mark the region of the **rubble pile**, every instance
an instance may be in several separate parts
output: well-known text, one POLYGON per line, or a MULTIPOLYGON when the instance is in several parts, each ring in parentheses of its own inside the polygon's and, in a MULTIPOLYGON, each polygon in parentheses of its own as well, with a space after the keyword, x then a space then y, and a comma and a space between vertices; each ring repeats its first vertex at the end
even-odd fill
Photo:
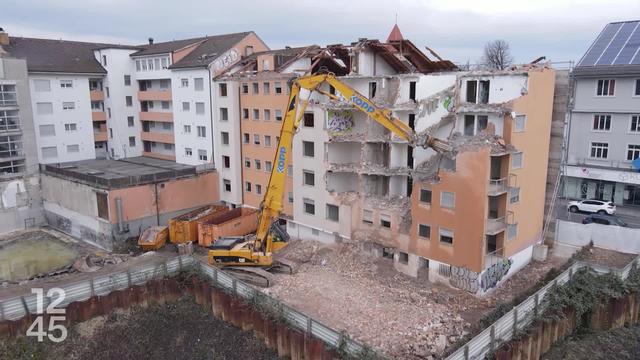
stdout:
POLYGON ((373 257, 363 250, 362 244, 350 243, 330 245, 309 241, 294 241, 278 255, 301 264, 297 273, 293 275, 278 275, 276 285, 264 290, 337 330, 343 330, 356 340, 367 344, 388 358, 419 359, 434 358, 441 354, 447 346, 463 336, 470 325, 460 314, 477 301, 469 295, 444 286, 427 283, 416 284, 417 280, 409 278, 395 271, 390 260, 373 257))
POLYGON ((82 272, 93 272, 98 270, 104 267, 104 266, 118 264, 124 262, 128 260, 129 256, 125 254, 99 253, 93 253, 91 254, 77 258, 73 265, 73 269, 82 272))

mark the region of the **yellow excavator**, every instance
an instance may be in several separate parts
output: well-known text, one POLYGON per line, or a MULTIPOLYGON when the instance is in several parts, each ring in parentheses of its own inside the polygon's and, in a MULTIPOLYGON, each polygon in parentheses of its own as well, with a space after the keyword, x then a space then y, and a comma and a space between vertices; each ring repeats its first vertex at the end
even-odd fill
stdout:
POLYGON ((260 208, 258 227, 255 236, 221 238, 209 247, 208 260, 210 264, 220 266, 243 279, 261 286, 270 286, 273 279, 267 271, 291 273, 294 266, 283 259, 274 259, 273 254, 288 244, 289 236, 278 224, 285 190, 286 170, 291 159, 292 142, 313 92, 318 92, 337 101, 345 102, 355 107, 414 147, 431 148, 440 153, 450 153, 452 149, 448 142, 429 136, 419 137, 409 126, 393 116, 390 110, 378 108, 374 103, 330 73, 301 76, 292 81, 287 111, 284 119, 267 190, 260 208), (332 86, 341 97, 320 88, 325 84, 332 86), (300 100, 302 88, 308 91, 306 99, 300 100))

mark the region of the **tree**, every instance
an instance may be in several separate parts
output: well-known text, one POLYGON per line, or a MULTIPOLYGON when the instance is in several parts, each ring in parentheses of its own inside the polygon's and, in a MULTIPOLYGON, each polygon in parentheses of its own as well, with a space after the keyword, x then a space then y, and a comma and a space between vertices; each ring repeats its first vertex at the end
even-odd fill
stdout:
POLYGON ((509 44, 503 40, 495 40, 485 44, 483 57, 482 61, 485 66, 491 69, 499 70, 503 70, 512 65, 513 61, 513 57, 511 56, 509 44))

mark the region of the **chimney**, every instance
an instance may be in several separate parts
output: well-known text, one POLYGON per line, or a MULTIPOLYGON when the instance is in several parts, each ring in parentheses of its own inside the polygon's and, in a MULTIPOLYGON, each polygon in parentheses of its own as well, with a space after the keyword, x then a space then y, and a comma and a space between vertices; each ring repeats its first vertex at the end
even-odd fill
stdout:
POLYGON ((4 46, 9 45, 9 34, 5 32, 3 28, 0 27, 0 46, 4 46))
POLYGON ((154 39, 151 37, 149 37, 148 40, 148 42, 150 45, 154 43, 154 39))

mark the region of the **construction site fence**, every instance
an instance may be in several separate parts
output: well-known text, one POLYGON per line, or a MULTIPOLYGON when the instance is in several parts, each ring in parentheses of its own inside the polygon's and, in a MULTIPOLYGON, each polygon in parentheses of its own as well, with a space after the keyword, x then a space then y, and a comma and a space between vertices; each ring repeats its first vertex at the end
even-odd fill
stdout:
MULTIPOLYGON (((334 348, 339 348, 354 356, 362 354, 365 348, 360 344, 337 331, 245 283, 226 273, 199 261, 190 255, 182 255, 165 261, 152 263, 106 275, 92 277, 74 282, 54 286, 47 284, 43 288, 43 303, 40 310, 46 310, 49 305, 53 303, 56 308, 64 308, 74 302, 84 301, 96 296, 104 296, 114 291, 126 289, 156 279, 161 279, 176 275, 185 270, 195 270, 208 279, 212 285, 221 289, 232 295, 249 303, 259 302, 258 306, 263 306, 278 310, 278 316, 293 328, 304 333, 309 334, 334 348), (57 295, 48 298, 47 290, 54 287, 64 290, 64 299, 58 303, 57 295)), ((30 314, 41 314, 38 310, 38 295, 34 293, 0 300, 0 322, 6 320, 18 320, 30 314)))
POLYGON ((545 309, 545 304, 544 300, 552 286, 564 284, 571 280, 575 273, 584 268, 589 268, 598 273, 614 273, 623 280, 627 278, 632 268, 640 263, 640 255, 621 269, 581 262, 576 262, 566 270, 535 293, 515 307, 445 359, 455 360, 482 359, 491 354, 503 344, 511 340, 520 332, 526 329, 538 315, 543 313, 545 309))

